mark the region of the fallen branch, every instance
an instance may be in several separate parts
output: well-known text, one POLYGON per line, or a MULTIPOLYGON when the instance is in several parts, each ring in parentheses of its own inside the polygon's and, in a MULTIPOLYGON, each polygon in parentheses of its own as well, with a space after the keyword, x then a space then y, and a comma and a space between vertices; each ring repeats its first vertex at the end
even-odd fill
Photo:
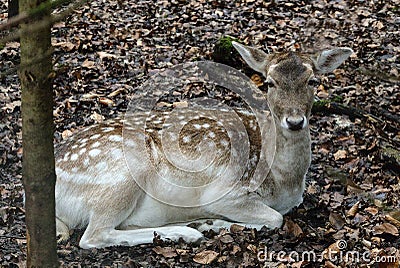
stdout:
POLYGON ((378 117, 360 109, 342 104, 329 100, 318 100, 313 103, 312 111, 313 113, 332 114, 347 115, 352 121, 356 118, 363 119, 372 119, 381 123, 385 123, 383 122, 385 121, 378 117))
MULTIPOLYGON (((352 120, 358 118, 364 120, 369 120, 373 122, 384 126, 387 122, 379 117, 365 111, 329 100, 318 100, 314 102, 312 110, 313 113, 331 114, 347 115, 352 120)), ((387 134, 383 132, 383 127, 376 130, 379 134, 381 142, 379 142, 379 153, 382 160, 385 160, 387 167, 397 173, 400 173, 400 151, 396 148, 400 148, 400 143, 396 140, 390 139, 387 134)), ((386 120, 387 119, 399 123, 400 121, 400 117, 389 113, 379 110, 380 116, 384 116, 386 120)))

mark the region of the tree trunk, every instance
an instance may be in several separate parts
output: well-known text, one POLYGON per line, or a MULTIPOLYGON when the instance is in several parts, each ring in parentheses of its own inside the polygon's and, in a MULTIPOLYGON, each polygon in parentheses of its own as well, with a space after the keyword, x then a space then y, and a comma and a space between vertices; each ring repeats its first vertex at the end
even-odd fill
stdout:
POLYGON ((10 19, 10 18, 15 16, 18 15, 19 5, 18 0, 8 0, 8 19, 10 19))
MULTIPOLYGON (((27 267, 58 267, 55 227, 55 172, 53 138, 53 122, 52 113, 53 109, 52 76, 51 41, 50 37, 51 31, 50 24, 38 30, 29 31, 30 26, 42 19, 49 19, 50 10, 43 12, 43 17, 32 20, 21 26, 22 33, 20 38, 21 48, 21 67, 19 72, 22 94, 22 127, 23 149, 23 167, 22 172, 25 191, 25 196, 27 235, 27 267)), ((39 0, 20 0, 20 11, 28 11, 47 1, 39 0)))

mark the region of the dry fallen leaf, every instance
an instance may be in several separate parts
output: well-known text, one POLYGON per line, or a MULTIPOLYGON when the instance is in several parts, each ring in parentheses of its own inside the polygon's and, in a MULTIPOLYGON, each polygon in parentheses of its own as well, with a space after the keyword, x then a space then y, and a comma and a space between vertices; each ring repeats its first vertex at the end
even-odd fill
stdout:
POLYGON ((233 245, 232 252, 233 255, 237 254, 236 253, 241 251, 241 248, 239 246, 235 245, 233 245))
POLYGON ((359 201, 355 203, 349 210, 346 214, 347 216, 354 217, 358 211, 360 203, 360 201, 359 201))
POLYGON ((101 97, 99 100, 100 103, 107 106, 112 106, 114 105, 114 101, 105 97, 101 97))
POLYGON ((257 86, 259 87, 263 85, 263 81, 261 77, 257 74, 255 74, 251 76, 251 79, 256 85, 257 86))
POLYGON ((253 253, 257 253, 257 249, 258 250, 256 246, 252 244, 249 244, 247 247, 247 249, 253 253))
POLYGON ((51 44, 55 47, 60 47, 66 51, 68 52, 73 50, 76 46, 76 45, 70 42, 56 42, 58 43, 53 43, 51 44))
POLYGON ((188 102, 186 101, 182 101, 180 102, 175 102, 173 103, 173 107, 178 108, 184 108, 188 107, 188 102))
POLYGON ((70 130, 64 130, 61 135, 62 135, 63 140, 69 139, 67 138, 71 136, 72 136, 73 132, 70 130))
POLYGON ((206 250, 196 254, 193 258, 193 261, 200 264, 209 264, 213 262, 219 254, 219 253, 216 252, 211 250, 206 250))
POLYGON ((125 88, 120 88, 116 90, 107 95, 107 96, 111 98, 112 97, 114 97, 120 94, 125 91, 125 88))
POLYGON ((93 61, 91 61, 87 59, 82 63, 82 67, 90 69, 95 68, 95 62, 93 61))
POLYGON ((232 224, 230 227, 230 231, 231 233, 235 233, 242 232, 245 228, 245 226, 240 225, 236 224, 232 224))
POLYGON ((221 242, 226 244, 231 243, 234 241, 234 240, 231 235, 227 234, 225 235, 223 235, 220 239, 221 242))
POLYGON ((96 112, 93 112, 91 116, 89 117, 92 119, 96 122, 98 123, 103 121, 104 120, 104 116, 101 115, 96 112))
POLYGON ((105 59, 103 58, 109 58, 107 59, 113 58, 117 58, 117 56, 116 55, 105 52, 97 52, 97 53, 101 60, 105 59))
POLYGON ((288 236, 297 238, 303 235, 303 232, 301 228, 298 224, 293 221, 289 219, 289 220, 286 221, 284 227, 283 225, 283 229, 288 236))
POLYGON ((390 223, 394 225, 398 228, 400 228, 400 221, 394 218, 390 215, 385 215, 385 219, 390 222, 390 223))
POLYGON ((334 159, 337 160, 346 159, 347 157, 347 152, 344 150, 338 150, 334 155, 334 159))
POLYGON ((369 208, 365 208, 364 210, 372 215, 376 215, 379 211, 377 208, 371 207, 367 207, 369 208))
POLYGON ((394 236, 399 236, 399 232, 396 226, 393 225, 389 223, 384 223, 380 225, 374 227, 374 234, 378 234, 376 235, 383 234, 390 234, 394 236))
POLYGON ((168 247, 163 247, 157 246, 152 249, 156 254, 162 255, 166 258, 170 258, 178 256, 177 255, 176 250, 174 248, 168 247))
POLYGON ((336 268, 339 266, 337 266, 331 262, 329 261, 325 261, 325 266, 323 267, 328 268, 336 268))
POLYGON ((334 212, 331 212, 329 216, 329 220, 332 226, 337 230, 338 230, 342 229, 346 222, 344 218, 339 214, 334 212))

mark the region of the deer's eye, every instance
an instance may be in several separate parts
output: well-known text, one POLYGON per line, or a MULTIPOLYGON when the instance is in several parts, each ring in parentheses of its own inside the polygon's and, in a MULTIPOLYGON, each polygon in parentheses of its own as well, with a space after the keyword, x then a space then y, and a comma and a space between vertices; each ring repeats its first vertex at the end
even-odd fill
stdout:
POLYGON ((308 85, 312 87, 316 87, 320 85, 320 80, 317 78, 313 77, 308 80, 308 85))

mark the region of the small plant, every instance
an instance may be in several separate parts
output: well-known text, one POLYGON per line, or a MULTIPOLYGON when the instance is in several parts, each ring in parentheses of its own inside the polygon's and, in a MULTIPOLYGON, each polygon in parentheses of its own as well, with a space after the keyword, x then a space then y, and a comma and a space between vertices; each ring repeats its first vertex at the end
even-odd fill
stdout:
POLYGON ((236 68, 242 65, 240 59, 239 55, 235 49, 232 44, 233 41, 241 43, 238 39, 230 36, 224 36, 219 39, 215 45, 212 57, 215 62, 223 63, 236 68))

